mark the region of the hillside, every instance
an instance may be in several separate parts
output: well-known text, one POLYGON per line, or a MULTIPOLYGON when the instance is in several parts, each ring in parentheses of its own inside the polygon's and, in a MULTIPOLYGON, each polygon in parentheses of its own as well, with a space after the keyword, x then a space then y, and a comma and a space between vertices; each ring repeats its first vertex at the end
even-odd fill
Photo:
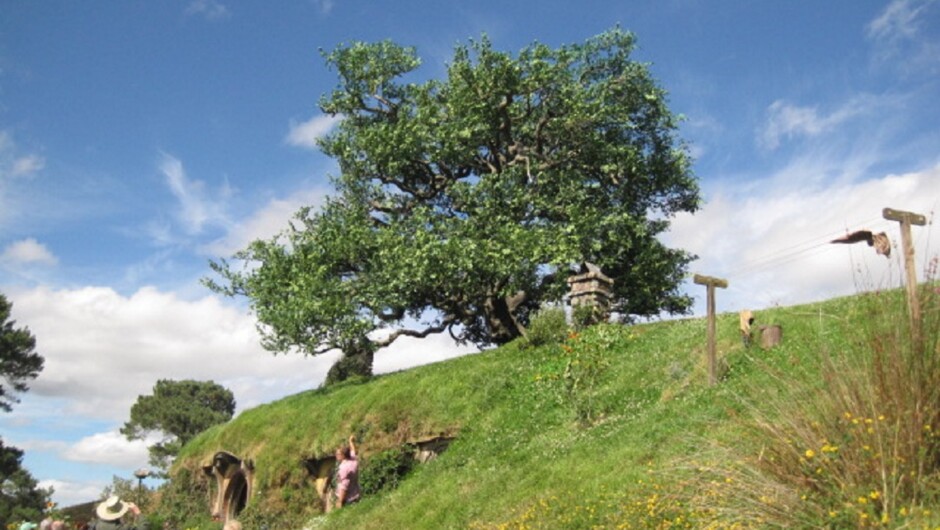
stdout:
MULTIPOLYGON (((735 463, 773 453, 773 446, 753 437, 753 425, 770 416, 755 412, 766 401, 777 415, 793 398, 786 389, 825 395, 831 382, 823 359, 867 349, 873 335, 881 333, 876 321, 898 328, 900 319, 877 317, 904 312, 899 293, 834 299, 823 303, 757 311, 755 325, 777 324, 783 327, 783 344, 769 350, 741 344, 737 314, 718 315, 718 346, 722 376, 719 385, 708 386, 704 362, 706 322, 699 318, 631 326, 605 325, 592 327, 561 342, 528 348, 522 340, 494 350, 350 384, 306 392, 246 411, 230 423, 210 430, 185 447, 174 468, 172 490, 164 495, 164 509, 193 509, 192 521, 207 521, 211 484, 201 471, 220 450, 252 462, 251 497, 239 518, 250 528, 284 529, 311 528, 651 528, 720 526, 747 519, 750 509, 770 526, 777 511, 792 512, 800 494, 781 490, 756 509, 735 489, 752 471, 735 463), (386 487, 348 508, 325 515, 320 513, 310 462, 327 455, 351 433, 358 434, 363 458, 362 481, 386 487), (440 456, 399 476, 403 444, 442 436, 454 439, 440 456)), ((930 509, 937 498, 921 495, 910 503, 874 510, 870 519, 906 517, 920 525, 937 524, 930 509)), ((834 521, 866 521, 854 505, 843 509, 825 499, 807 517, 826 509, 834 521)), ((936 352, 936 326, 929 326, 929 352, 936 352)), ((936 307, 925 304, 928 322, 935 322, 936 307)), ((924 451, 937 457, 935 436, 924 451)), ((801 463, 813 450, 796 448, 801 463)))

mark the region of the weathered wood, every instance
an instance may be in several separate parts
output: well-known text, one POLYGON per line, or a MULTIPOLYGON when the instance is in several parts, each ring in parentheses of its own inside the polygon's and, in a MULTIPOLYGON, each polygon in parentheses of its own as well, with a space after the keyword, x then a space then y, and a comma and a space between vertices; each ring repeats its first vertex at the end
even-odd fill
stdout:
POLYGON ((920 349, 922 345, 921 318, 920 306, 917 293, 917 284, 913 242, 911 234, 911 225, 922 226, 926 224, 925 216, 910 212, 884 208, 883 217, 888 220, 900 222, 902 248, 904 259, 906 282, 906 290, 912 338, 915 348, 920 349))
POLYGON ((782 327, 779 325, 768 325, 760 327, 761 335, 760 339, 762 349, 769 349, 779 345, 782 340, 782 327))
POLYGON ((709 384, 713 385, 717 383, 716 366, 716 327, 715 304, 715 296, 714 291, 715 287, 727 288, 728 284, 727 280, 695 274, 693 278, 694 283, 706 286, 707 296, 707 344, 709 384))
POLYGON ((907 222, 913 225, 922 226, 926 225, 926 218, 924 215, 911 212, 896 210, 889 208, 883 208, 883 216, 885 219, 899 222, 907 222))
POLYGON ((727 288, 728 284, 727 280, 718 278, 695 274, 693 277, 693 282, 697 284, 704 285, 713 285, 717 287, 723 288, 727 288))

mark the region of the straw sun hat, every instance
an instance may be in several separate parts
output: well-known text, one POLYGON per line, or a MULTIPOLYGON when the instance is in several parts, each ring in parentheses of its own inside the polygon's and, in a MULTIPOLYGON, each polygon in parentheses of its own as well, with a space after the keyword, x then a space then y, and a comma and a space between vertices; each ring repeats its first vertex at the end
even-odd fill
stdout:
POLYGON ((130 504, 121 500, 117 495, 108 498, 97 506, 96 511, 98 518, 104 521, 112 521, 120 519, 130 508, 130 504))

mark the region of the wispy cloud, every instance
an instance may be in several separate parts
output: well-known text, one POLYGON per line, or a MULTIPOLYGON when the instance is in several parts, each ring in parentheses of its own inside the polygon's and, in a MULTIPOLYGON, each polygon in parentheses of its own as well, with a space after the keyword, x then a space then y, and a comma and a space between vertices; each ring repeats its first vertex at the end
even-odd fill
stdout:
POLYGON ((925 10, 936 0, 892 0, 878 17, 870 22, 867 27, 869 37, 881 40, 911 39, 918 34, 922 22, 921 17, 925 10))
POLYGON ((312 0, 313 4, 318 8, 321 13, 325 15, 330 14, 335 4, 334 0, 312 0))
POLYGON ((14 140, 13 135, 9 132, 4 130, 0 130, 0 180, 17 177, 28 177, 40 172, 45 166, 45 159, 37 154, 29 153, 23 153, 14 140))
POLYGON ((43 244, 39 243, 33 238, 23 240, 12 243, 6 247, 0 256, 0 261, 16 265, 20 264, 43 265, 53 266, 57 264, 58 260, 43 244))
POLYGON ((194 0, 185 8, 185 14, 189 16, 201 16, 209 20, 215 20, 228 17, 232 14, 229 9, 223 4, 216 0, 194 0))
POLYGON ((294 214, 303 206, 319 207, 327 193, 327 189, 310 189, 297 192, 285 198, 278 198, 271 200, 246 219, 233 225, 226 235, 201 249, 205 254, 218 257, 222 256, 227 257, 244 248, 254 240, 263 239, 270 239, 289 227, 289 222, 294 218, 294 214))
MULTIPOLYGON (((692 266, 694 272, 729 279, 729 289, 721 294, 721 311, 762 308, 778 304, 791 305, 851 294, 867 287, 881 288, 898 286, 902 267, 897 249, 888 260, 865 245, 832 245, 829 241, 851 230, 865 228, 885 232, 897 243, 899 226, 882 218, 882 208, 889 207, 933 216, 939 204, 935 189, 940 177, 940 166, 900 175, 886 174, 878 178, 853 180, 819 178, 831 170, 831 161, 819 160, 815 165, 806 161, 781 169, 780 173, 763 180, 747 196, 737 196, 725 191, 712 195, 702 210, 693 215, 679 215, 665 238, 668 244, 691 251, 701 257, 692 266), (814 187, 805 185, 815 180, 814 187)), ((914 235, 919 270, 940 248, 940 232, 919 226, 914 235)), ((702 312, 702 293, 690 285, 689 290, 698 300, 697 313, 702 312)))
POLYGON ((207 225, 227 226, 228 222, 225 213, 225 200, 231 192, 227 187, 223 187, 217 198, 209 197, 203 182, 189 179, 180 160, 164 152, 159 167, 165 178, 170 190, 179 202, 179 209, 177 213, 177 219, 187 234, 194 235, 201 233, 207 225))
POLYGON ((876 108, 884 104, 872 96, 863 95, 852 99, 828 114, 820 112, 817 106, 799 106, 783 100, 774 101, 767 109, 767 118, 758 138, 758 144, 766 149, 773 150, 780 146, 782 141, 799 137, 813 137, 830 132, 849 120, 865 113, 871 112, 876 108))
POLYGON ((938 0, 894 0, 885 7, 884 11, 866 26, 866 35, 876 46, 874 57, 877 63, 890 65, 906 73, 921 71, 934 72, 940 69, 940 41, 925 34, 922 30, 928 24, 927 19, 936 15, 938 0))
POLYGON ((290 129, 285 139, 288 144, 309 149, 318 149, 317 140, 322 137, 328 134, 332 129, 342 118, 338 116, 320 115, 300 123, 291 120, 290 129))

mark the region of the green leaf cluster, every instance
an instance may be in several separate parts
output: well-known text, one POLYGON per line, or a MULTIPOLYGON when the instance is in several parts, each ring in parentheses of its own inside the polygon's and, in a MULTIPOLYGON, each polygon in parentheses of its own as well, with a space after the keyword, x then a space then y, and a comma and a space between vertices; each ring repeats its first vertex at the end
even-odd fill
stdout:
POLYGON ((235 412, 235 400, 231 391, 211 381, 200 381, 188 380, 178 381, 161 379, 155 384, 152 395, 140 395, 131 409, 129 419, 120 430, 130 440, 143 439, 151 432, 160 432, 165 435, 164 439, 149 448, 151 464, 166 470, 171 459, 177 455, 181 447, 198 434, 211 427, 228 421, 235 412))
POLYGON ((0 527, 5 528, 10 524, 22 521, 35 521, 39 520, 53 492, 51 488, 46 489, 38 487, 38 481, 22 465, 23 451, 15 447, 7 446, 0 439, 0 527))
POLYGON ((34 337, 27 328, 15 328, 16 322, 10 319, 12 308, 12 304, 0 293, 0 410, 8 412, 12 410, 12 405, 18 402, 16 393, 28 391, 27 381, 36 378, 42 370, 44 365, 44 358, 34 351, 36 342, 34 337))

